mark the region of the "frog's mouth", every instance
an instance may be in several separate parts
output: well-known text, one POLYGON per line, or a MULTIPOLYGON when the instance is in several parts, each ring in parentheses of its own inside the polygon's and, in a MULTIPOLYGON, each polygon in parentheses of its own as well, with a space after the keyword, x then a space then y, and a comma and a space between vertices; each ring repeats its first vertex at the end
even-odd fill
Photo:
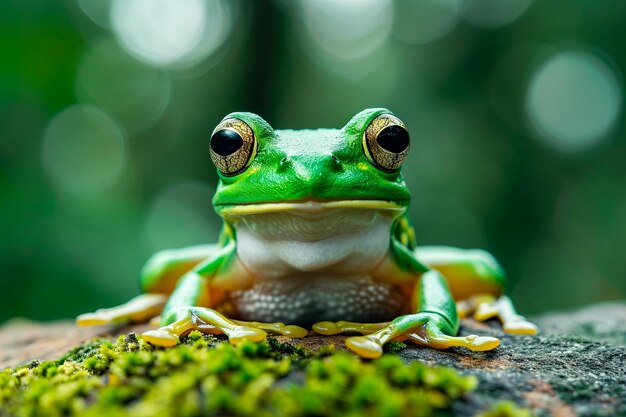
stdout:
POLYGON ((285 212, 292 212, 304 215, 313 215, 322 214, 330 210, 343 209, 365 209, 382 211, 387 212, 394 217, 402 214, 407 207, 396 202, 381 200, 330 200, 326 201, 312 200, 304 200, 302 201, 294 201, 263 203, 249 204, 229 205, 217 206, 216 209, 220 216, 234 220, 243 216, 266 213, 285 212))

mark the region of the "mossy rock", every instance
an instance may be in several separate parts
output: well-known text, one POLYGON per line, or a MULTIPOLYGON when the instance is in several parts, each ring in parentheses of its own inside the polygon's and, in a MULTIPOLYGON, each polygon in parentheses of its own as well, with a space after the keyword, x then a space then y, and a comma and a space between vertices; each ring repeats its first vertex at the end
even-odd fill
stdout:
MULTIPOLYGON (((312 351, 269 338, 265 343, 244 343, 236 347, 223 340, 196 332, 191 333, 180 346, 169 349, 156 348, 138 339, 135 333, 120 336, 115 343, 107 340, 94 340, 75 349, 56 361, 34 362, 0 373, 0 414, 20 416, 175 416, 221 415, 232 416, 305 416, 362 415, 368 413, 379 416, 425 416, 450 414, 454 401, 464 401, 463 396, 476 387, 476 378, 462 375, 450 368, 427 366, 417 361, 406 365, 398 355, 390 354, 374 361, 365 361, 346 352, 335 352, 332 347, 312 351)), ((508 415, 525 415, 510 405, 499 405, 497 410, 488 411, 508 415)), ((391 344, 392 350, 402 348, 397 344, 391 344)))
POLYGON ((502 345, 492 352, 475 352, 454 348, 442 351, 395 344, 382 359, 371 361, 362 360, 343 350, 343 337, 325 337, 312 334, 303 340, 271 339, 262 344, 246 344, 234 347, 220 339, 194 333, 175 349, 157 349, 139 340, 132 331, 141 332, 143 327, 104 330, 125 334, 117 339, 103 338, 88 342, 63 355, 67 347, 99 334, 103 329, 78 329, 66 322, 50 324, 14 323, 0 329, 0 367, 15 366, 0 373, 0 416, 63 415, 151 415, 293 415, 381 415, 385 416, 440 415, 529 416, 528 407, 535 415, 577 416, 603 416, 626 415, 626 348, 623 343, 626 303, 594 306, 574 313, 555 313, 536 318, 543 332, 535 337, 502 335, 495 323, 463 322, 462 332, 494 335, 502 339, 502 345), (609 331, 610 325, 616 326, 617 336, 609 331), (34 356, 43 360, 23 363, 34 356))

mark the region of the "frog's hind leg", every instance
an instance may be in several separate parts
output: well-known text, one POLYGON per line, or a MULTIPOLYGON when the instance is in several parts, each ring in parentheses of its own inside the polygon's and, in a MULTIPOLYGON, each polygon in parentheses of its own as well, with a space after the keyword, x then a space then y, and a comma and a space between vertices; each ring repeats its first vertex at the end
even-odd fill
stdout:
POLYGON ((203 261, 211 257, 221 249, 216 244, 207 244, 188 247, 180 249, 173 249, 160 251, 153 255, 145 264, 142 269, 140 280, 140 285, 143 292, 148 293, 171 294, 181 277, 203 261))
POLYGON ((182 275, 216 252, 216 245, 201 245, 180 249, 160 251, 151 257, 143 267, 140 281, 142 289, 146 294, 142 294, 119 306, 99 310, 78 316, 75 320, 79 326, 87 326, 111 324, 138 323, 147 322, 161 314, 168 296, 173 290, 176 284, 182 275))
POLYGON ((491 255, 481 250, 466 250, 449 247, 419 247, 416 251, 416 255, 420 261, 441 273, 446 279, 452 294, 457 302, 457 310, 460 317, 465 317, 473 314, 475 319, 482 321, 495 317, 499 319, 506 333, 521 334, 533 334, 537 333, 537 327, 518 314, 510 299, 503 294, 505 286, 505 276, 501 267, 491 255))

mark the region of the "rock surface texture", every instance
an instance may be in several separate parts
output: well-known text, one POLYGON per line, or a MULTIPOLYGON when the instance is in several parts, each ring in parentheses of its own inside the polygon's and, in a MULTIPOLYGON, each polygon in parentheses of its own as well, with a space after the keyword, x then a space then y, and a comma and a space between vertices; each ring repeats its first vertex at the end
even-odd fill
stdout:
MULTIPOLYGON (((500 400, 509 400, 533 410, 538 416, 626 416, 626 303, 608 303, 593 305, 576 311, 549 313, 532 318, 542 331, 538 336, 512 336, 502 334, 497 323, 481 323, 471 320, 463 320, 462 334, 485 334, 500 338, 502 343, 496 350, 488 352, 472 352, 459 348, 440 351, 410 345, 398 353, 406 362, 421 361, 428 364, 450 366, 465 374, 475 375, 479 380, 478 388, 468 396, 468 400, 454 406, 458 415, 470 415, 500 400)), ((140 333, 146 326, 94 328, 76 328, 72 322, 37 323, 22 321, 13 321, 0 328, 0 369, 15 366, 33 359, 43 360, 57 358, 80 343, 93 337, 109 335, 114 336, 132 331, 140 333)), ((334 344, 337 349, 344 349, 344 336, 326 337, 311 333, 307 338, 299 340, 278 339, 313 349, 322 345, 334 344)))

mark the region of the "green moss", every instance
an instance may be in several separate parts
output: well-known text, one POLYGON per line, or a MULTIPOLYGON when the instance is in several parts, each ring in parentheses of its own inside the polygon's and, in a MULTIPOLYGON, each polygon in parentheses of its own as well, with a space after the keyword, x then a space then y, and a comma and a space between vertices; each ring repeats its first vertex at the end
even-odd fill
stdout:
POLYGON ((518 407, 513 403, 509 401, 503 401, 498 403, 490 410, 486 412, 480 414, 476 417, 533 417, 534 415, 530 410, 518 407))
MULTIPOLYGON (((377 360, 365 361, 345 352, 335 352, 332 347, 313 352, 273 339, 263 343, 244 343, 236 347, 212 337, 194 331, 178 347, 167 349, 156 348, 138 339, 133 333, 119 337, 115 343, 105 340, 94 340, 70 352, 58 361, 36 362, 0 373, 0 416, 32 416, 195 416, 200 415, 269 416, 374 415, 378 416, 435 415, 446 412, 453 402, 475 387, 476 379, 447 368, 432 368, 420 363, 405 364, 398 356, 386 355, 377 360)), ((518 414, 492 414, 511 416, 518 414)))

